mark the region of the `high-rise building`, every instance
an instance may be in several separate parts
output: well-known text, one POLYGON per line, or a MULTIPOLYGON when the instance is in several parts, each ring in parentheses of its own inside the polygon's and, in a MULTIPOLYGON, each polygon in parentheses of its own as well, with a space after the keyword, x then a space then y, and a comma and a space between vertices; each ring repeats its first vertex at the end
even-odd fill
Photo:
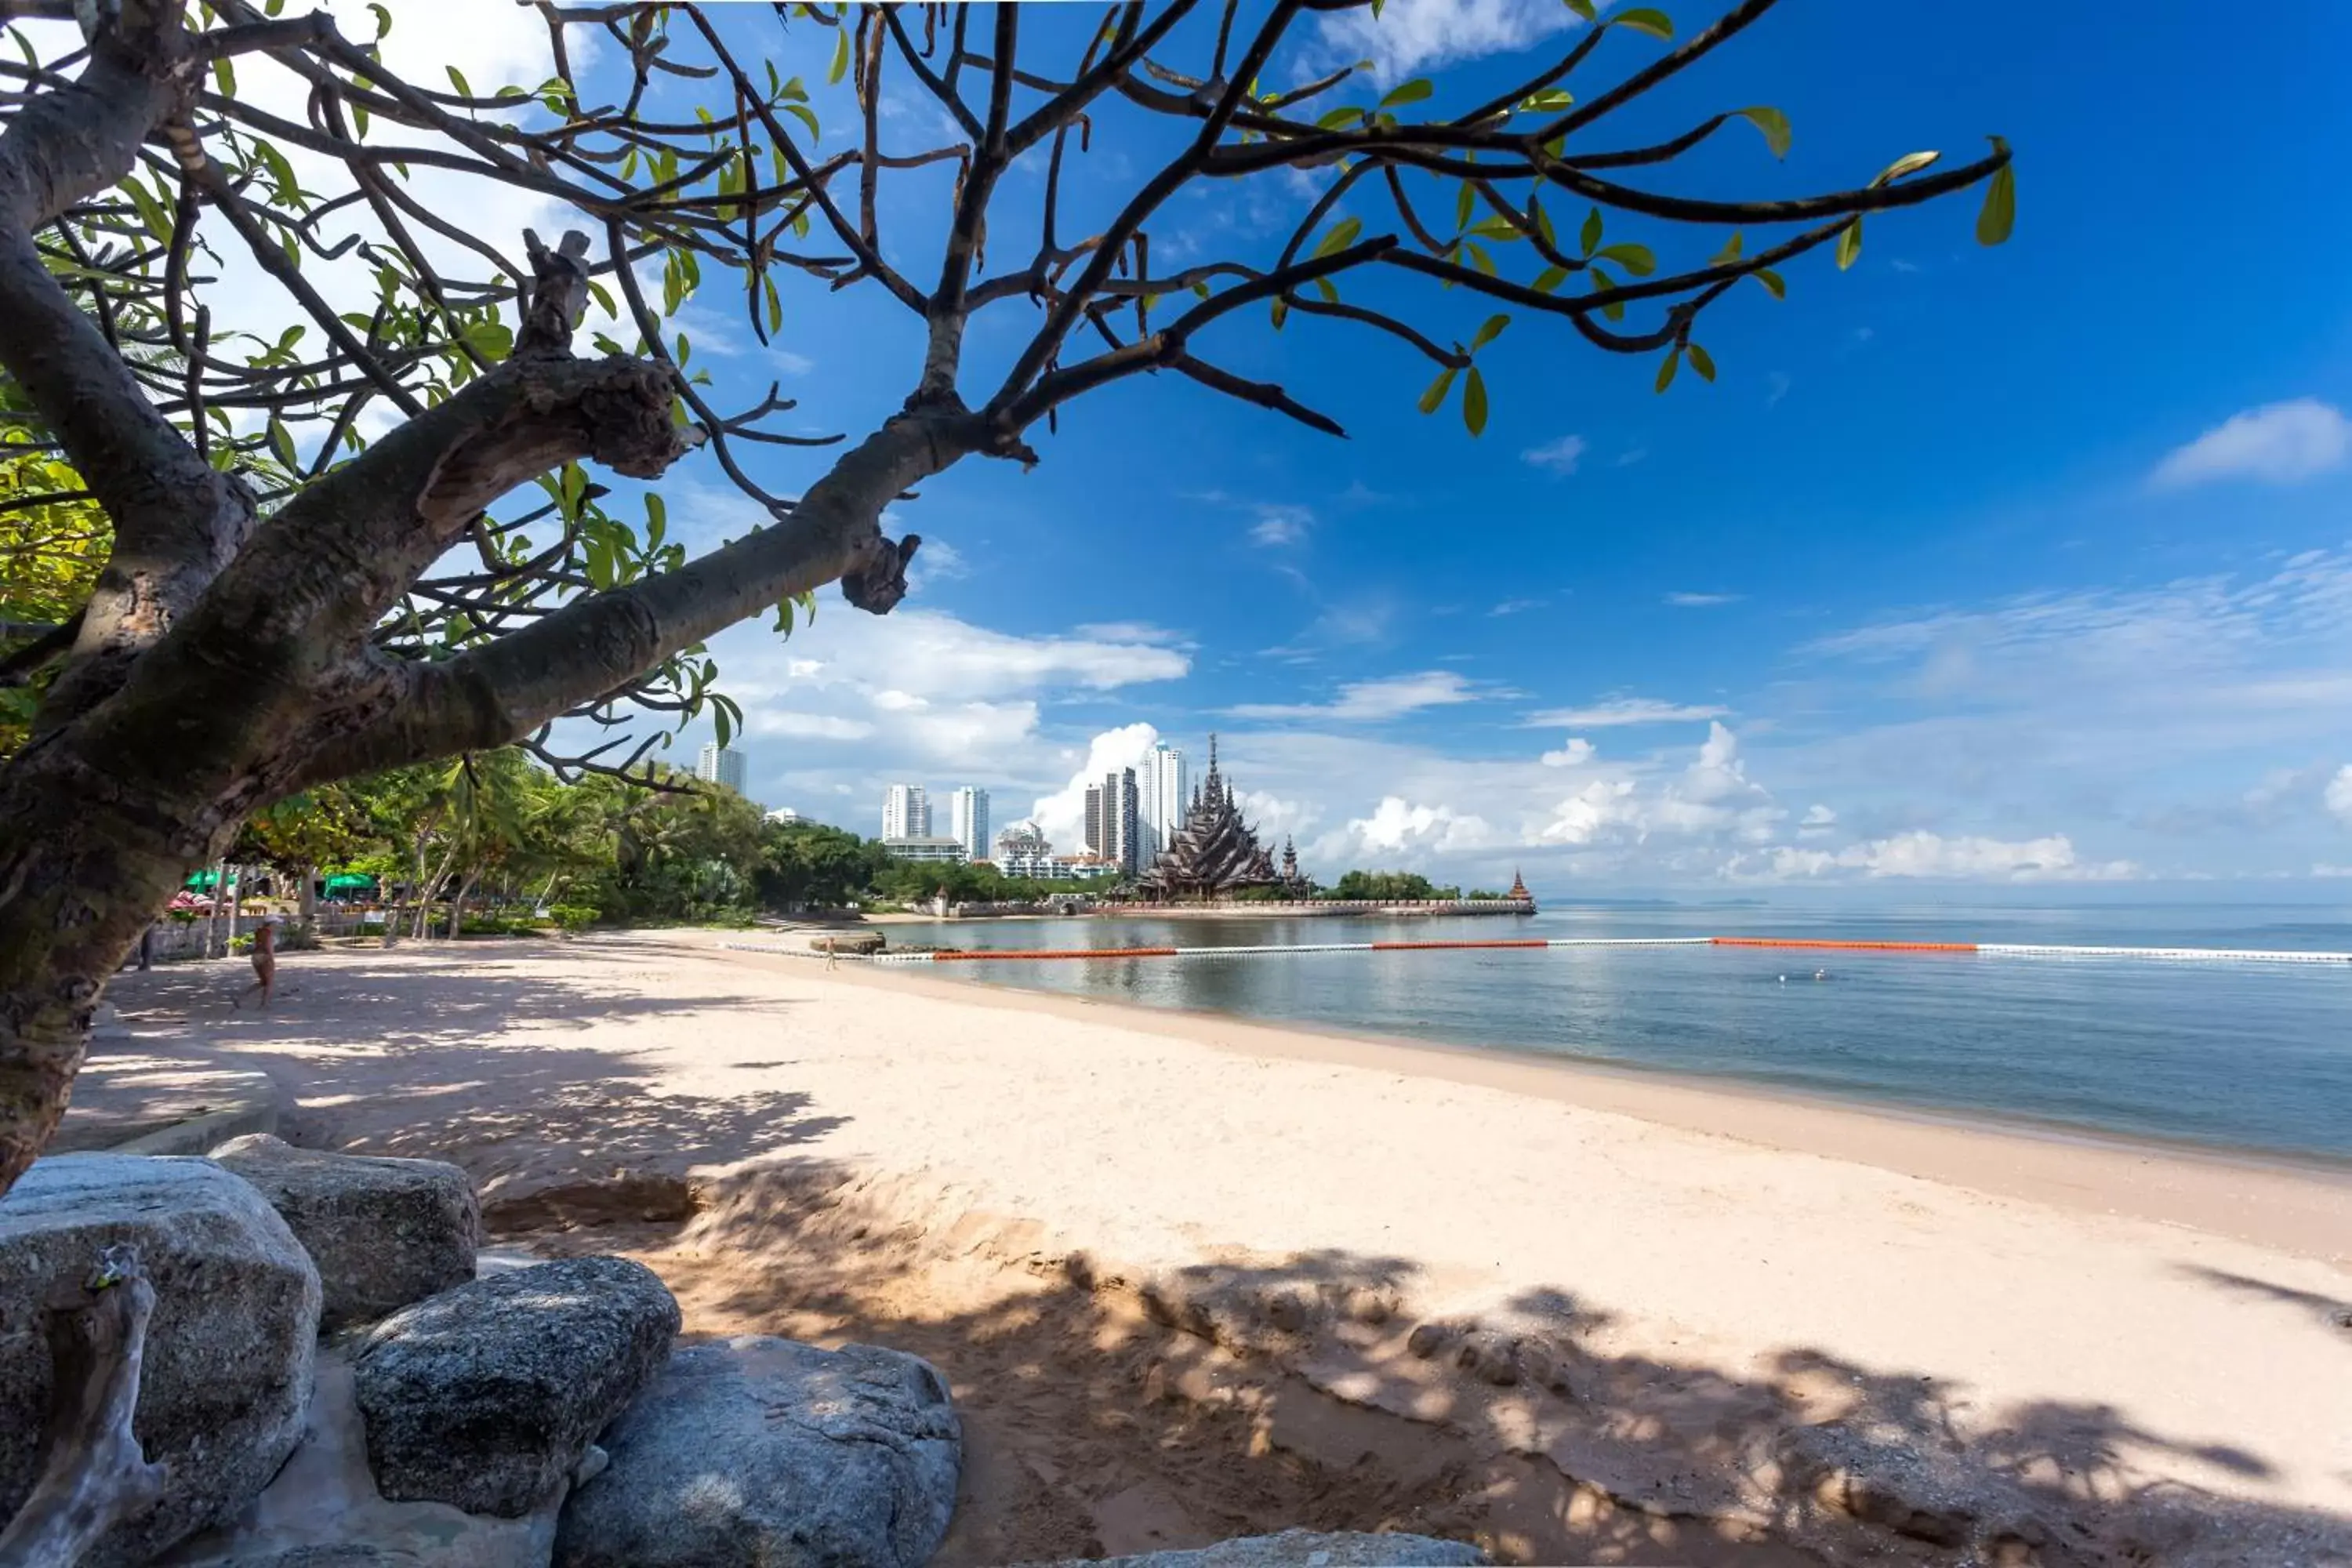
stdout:
POLYGON ((931 837, 931 819, 926 788, 919 784, 894 783, 887 787, 883 816, 883 837, 887 839, 926 838, 931 837))
POLYGON ((701 747, 696 769, 696 776, 700 782, 719 784, 740 795, 746 794, 747 777, 747 757, 742 752, 711 742, 701 747))
POLYGON ((1097 852, 1123 872, 1133 873, 1139 867, 1139 793, 1136 770, 1129 768, 1107 774, 1100 791, 1099 821, 1102 843, 1097 852))
POLYGON ((1137 864, 1139 870, 1170 846, 1185 821, 1190 801, 1189 771, 1183 751, 1161 742, 1147 754, 1138 771, 1139 794, 1138 811, 1142 843, 1137 864))
POLYGON ((1100 785, 1089 785, 1085 793, 1085 819, 1083 832, 1083 843, 1087 851, 1098 855, 1107 854, 1103 831, 1103 793, 1100 785))
POLYGON ((959 787, 951 797, 951 836, 962 844, 968 862, 987 859, 991 849, 990 830, 990 795, 987 790, 967 785, 959 787))

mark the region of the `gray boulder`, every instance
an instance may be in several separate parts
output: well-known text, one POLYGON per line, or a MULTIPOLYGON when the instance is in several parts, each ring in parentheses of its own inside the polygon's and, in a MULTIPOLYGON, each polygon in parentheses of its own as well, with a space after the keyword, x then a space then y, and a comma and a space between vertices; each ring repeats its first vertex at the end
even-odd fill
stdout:
POLYGON ((563 1568, 919 1568, 939 1544, 953 1511, 961 1462, 961 1434, 943 1380, 926 1362, 903 1352, 857 1344, 835 1352, 778 1338, 748 1337, 680 1349, 658 1380, 600 1439, 612 1457, 606 1472, 578 1489, 560 1517, 555 1562, 563 1568))
POLYGON ((1097 1561, 1073 1560, 1032 1568, 1437 1568, 1441 1565, 1484 1565, 1491 1561, 1480 1549, 1466 1543, 1403 1533, 1323 1533, 1293 1529, 1273 1535, 1230 1540, 1197 1549, 1170 1551, 1097 1561))
POLYGON ((15 1514, 37 1481, 53 1372, 43 1324, 46 1298, 59 1280, 84 1276, 102 1247, 121 1242, 135 1247, 156 1292, 133 1427, 150 1459, 169 1468, 163 1496, 155 1507, 111 1530, 84 1560, 85 1568, 143 1563, 174 1542, 236 1510, 262 1490, 300 1439, 312 1387, 320 1290, 315 1268, 288 1227, 253 1187, 205 1160, 79 1154, 38 1160, 0 1202, 0 1520, 15 1514))
POLYGON ((210 1157, 258 1188, 310 1255, 320 1273, 323 1294, 322 1326, 331 1329, 373 1320, 472 1279, 480 1229, 478 1205, 469 1178, 456 1165, 433 1161, 356 1156, 298 1149, 268 1133, 233 1139, 210 1157))
POLYGON ((625 1258, 594 1257, 551 1262, 478 1279, 403 1310, 362 1335, 353 1351, 356 1399, 363 1418, 370 1465, 384 1498, 444 1501, 469 1512, 519 1519, 544 1503, 582 1463, 599 1431, 637 1394, 667 1359, 682 1321, 676 1301, 653 1271, 625 1258))

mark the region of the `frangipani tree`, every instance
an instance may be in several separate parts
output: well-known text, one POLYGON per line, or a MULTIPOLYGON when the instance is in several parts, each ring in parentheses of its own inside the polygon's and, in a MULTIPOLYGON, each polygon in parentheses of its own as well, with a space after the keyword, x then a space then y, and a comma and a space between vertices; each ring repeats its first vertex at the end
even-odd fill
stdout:
POLYGON ((1707 106, 1664 141, 1619 141, 1618 112, 1686 79, 1774 5, 1739 0, 1686 34, 1656 9, 1566 3, 1582 23, 1504 92, 1308 68, 1313 21, 1359 0, 1160 0, 1086 13, 961 6, 537 5, 553 74, 511 86, 402 75, 380 44, 276 0, 0 0, 16 45, 0 67, 0 524, 105 538, 106 561, 36 616, 0 611, 0 679, 29 694, 19 750, 0 767, 0 1192, 39 1152, 63 1108, 103 981, 174 888, 258 808, 334 779, 520 742, 562 766, 631 767, 649 732, 706 712, 735 721, 700 644, 731 623, 773 615, 786 630, 826 584, 875 615, 900 602, 917 539, 885 537, 884 509, 959 462, 1040 462, 1065 405, 1134 376, 1168 372, 1165 398, 1227 396, 1336 437, 1340 416, 1228 367, 1229 347, 1253 334, 1344 329, 1388 340, 1407 366, 1395 394, 1485 427, 1489 395, 1479 362, 1546 331, 1711 380, 1706 323, 1736 297, 1765 309, 1808 255, 1850 263, 1870 216, 1980 185, 1979 239, 2006 237, 2014 192, 2005 147, 1955 165, 1916 152, 1834 190, 1735 201, 1664 194, 1661 172, 1719 134, 1756 135, 1760 169, 1790 136, 1777 109, 1707 106), (809 434, 773 389, 742 407, 719 406, 675 321, 687 299, 728 297, 761 343, 788 342, 801 313, 851 287, 883 297, 920 329, 898 413, 846 437, 809 434), (1178 261, 1153 243, 1180 192, 1268 183, 1310 193, 1283 230, 1178 261), (677 474, 688 463, 756 502, 765 525, 690 559, 656 494, 625 508, 610 485, 677 474), (432 193, 460 182, 567 215, 562 233, 484 233, 452 221, 432 193), (935 104, 939 139, 903 144, 885 95, 935 104), (1133 173, 1071 195, 1072 171, 1116 148, 1133 173), (1018 317, 1013 349, 966 352, 975 321, 1018 317), (892 232, 900 183, 931 196, 932 220, 892 232), (565 751, 568 718, 618 732, 612 745, 565 751), (1035 166, 1043 196, 1008 197, 1007 172, 1035 166), (778 448, 807 465, 806 484, 776 479, 778 448))

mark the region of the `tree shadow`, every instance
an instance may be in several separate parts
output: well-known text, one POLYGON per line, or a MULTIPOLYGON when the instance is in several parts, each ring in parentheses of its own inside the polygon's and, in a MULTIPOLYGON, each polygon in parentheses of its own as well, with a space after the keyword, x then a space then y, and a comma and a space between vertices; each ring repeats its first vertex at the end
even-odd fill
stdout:
POLYGON ((960 1210, 954 1196, 789 1153, 718 1175, 688 1225, 539 1237, 550 1252, 624 1247, 661 1271, 686 1305, 690 1333, 772 1332, 831 1343, 867 1340, 925 1355, 952 1384, 968 1439, 963 1490, 940 1568, 1156 1550, 1286 1528, 1406 1530, 1477 1541, 1503 1561, 1788 1568, 1797 1564, 2041 1564, 2045 1568, 2352 1562, 2352 1520, 2248 1499, 2230 1487, 2275 1478, 2273 1459, 2152 1430, 2111 1405, 2050 1400, 1986 1412, 1965 1387, 1797 1347, 1748 1371, 1607 1350, 1612 1315, 1558 1288, 1526 1291, 1474 1320, 1415 1316, 1419 1271, 1409 1259, 1330 1250, 1231 1259, 1149 1277, 1054 1248, 1035 1225, 960 1210), (2216 1490, 2179 1479, 2203 1466, 2216 1490))
MULTIPOLYGON (((230 1010, 227 965, 184 966, 120 978, 109 991, 128 1037, 119 1048, 197 1067, 234 1067, 267 1073, 279 1098, 279 1134, 298 1144, 356 1152, 450 1159, 472 1174, 493 1228, 681 1218, 692 1211, 693 1173, 813 1141, 843 1125, 843 1117, 818 1113, 809 1094, 747 1078, 706 1095, 661 1088, 663 1064, 648 1056, 572 1040, 598 1024, 656 1015, 723 1016, 730 1030, 757 1029, 793 1004, 751 994, 658 995, 631 987, 648 972, 622 953, 584 978, 509 960, 470 943, 281 967, 280 981, 295 989, 268 1012, 230 1010)), ((726 1070, 747 1075, 779 1064, 746 1063, 726 1070)))
POLYGON ((2197 1279, 2235 1293, 2270 1300, 2315 1313, 2335 1328, 2352 1330, 2352 1301, 2206 1266, 2179 1265, 2179 1271, 2193 1279, 2197 1279))

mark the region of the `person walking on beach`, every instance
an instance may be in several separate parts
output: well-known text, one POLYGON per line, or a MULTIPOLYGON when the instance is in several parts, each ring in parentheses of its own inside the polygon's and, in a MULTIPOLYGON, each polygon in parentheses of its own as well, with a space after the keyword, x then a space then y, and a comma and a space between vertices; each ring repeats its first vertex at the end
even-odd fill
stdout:
POLYGON ((261 994, 261 1008, 266 1011, 273 998, 276 964, 274 941, 278 917, 273 915, 265 918, 255 932, 252 962, 257 978, 233 1000, 233 1010, 240 1010, 246 995, 257 987, 261 994))

